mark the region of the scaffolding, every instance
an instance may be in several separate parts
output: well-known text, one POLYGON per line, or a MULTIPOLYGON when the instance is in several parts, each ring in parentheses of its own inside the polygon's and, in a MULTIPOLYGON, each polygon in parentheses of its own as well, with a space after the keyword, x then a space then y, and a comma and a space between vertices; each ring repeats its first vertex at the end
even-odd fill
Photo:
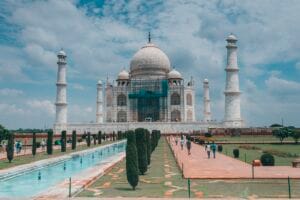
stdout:
POLYGON ((131 80, 128 89, 128 95, 130 106, 130 110, 132 118, 132 121, 140 121, 138 122, 147 121, 167 121, 168 115, 168 80, 164 79, 157 79, 155 80, 131 80))

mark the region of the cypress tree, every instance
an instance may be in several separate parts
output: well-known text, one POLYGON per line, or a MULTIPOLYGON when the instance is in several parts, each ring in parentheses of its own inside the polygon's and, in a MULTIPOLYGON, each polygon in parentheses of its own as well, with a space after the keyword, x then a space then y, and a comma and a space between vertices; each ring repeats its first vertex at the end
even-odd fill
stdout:
POLYGON ((50 155, 52 154, 53 150, 53 131, 51 130, 49 130, 47 134, 47 154, 50 155))
POLYGON ((66 152, 66 131, 65 130, 61 132, 61 152, 66 152))
POLYGON ((93 134, 92 136, 93 138, 93 142, 95 146, 97 143, 96 138, 96 134, 93 134))
POLYGON ((77 139, 76 130, 73 130, 72 133, 72 150, 76 149, 77 139))
POLYGON ((9 161, 10 164, 12 160, 13 160, 14 154, 14 134, 12 133, 8 133, 7 137, 8 141, 6 148, 7 154, 7 158, 9 161))
POLYGON ((91 133, 89 131, 87 134, 87 146, 90 147, 91 143, 91 133))
POLYGON ((135 190, 136 186, 138 185, 139 179, 138 159, 138 157, 136 145, 136 137, 134 131, 128 131, 125 133, 129 136, 127 137, 126 156, 126 172, 128 183, 131 185, 133 190, 135 190))
POLYGON ((102 142, 102 135, 100 130, 98 133, 98 144, 101 144, 102 142))
POLYGON ((36 154, 36 132, 33 132, 32 139, 32 155, 35 156, 36 154))
POLYGON ((147 157, 148 165, 150 165, 151 159, 152 148, 151 147, 151 140, 150 133, 146 128, 145 132, 146 136, 147 148, 147 157))
POLYGON ((113 141, 117 140, 116 139, 115 131, 113 131, 112 138, 113 136, 113 141))
POLYGON ((147 170, 148 163, 147 158, 147 145, 146 138, 145 129, 141 128, 139 128, 135 130, 136 139, 136 143, 138 155, 138 164, 139 170, 142 175, 144 175, 147 170))

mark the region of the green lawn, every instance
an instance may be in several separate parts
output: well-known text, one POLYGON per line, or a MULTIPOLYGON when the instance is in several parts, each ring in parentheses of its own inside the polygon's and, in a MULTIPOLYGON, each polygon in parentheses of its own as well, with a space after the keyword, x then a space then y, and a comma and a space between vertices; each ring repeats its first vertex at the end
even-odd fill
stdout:
MULTIPOLYGON (((233 136, 235 137, 229 136, 217 136, 213 137, 215 141, 226 142, 261 142, 267 142, 265 143, 272 142, 280 142, 278 138, 275 137, 270 135, 271 136, 255 136, 244 135, 240 136, 233 136)), ((294 142, 293 138, 289 137, 285 139, 284 142, 286 141, 290 141, 294 142)))
POLYGON ((274 155, 275 161, 275 165, 281 166, 285 165, 286 166, 291 166, 291 163, 297 156, 300 157, 300 144, 296 145, 297 144, 249 144, 246 146, 253 147, 255 148, 253 149, 248 149, 242 148, 240 147, 244 145, 236 144, 225 144, 227 145, 223 145, 223 153, 229 156, 233 157, 233 149, 238 148, 240 152, 240 156, 239 159, 246 162, 251 163, 255 159, 260 159, 261 156, 265 150, 275 150, 278 152, 286 153, 290 153, 292 155, 286 155, 285 157, 281 156, 278 156, 274 155))
MULTIPOLYGON (((126 181, 125 161, 118 164, 109 172, 79 194, 77 195, 80 197, 147 197, 173 197, 180 198, 188 197, 187 180, 182 178, 171 152, 164 138, 161 138, 157 148, 153 153, 150 167, 146 175, 140 177, 140 181, 135 192, 126 181)), ((218 198, 222 197, 231 198, 248 198, 252 197, 269 198, 274 197, 281 198, 288 197, 288 187, 287 180, 205 180, 198 180, 191 180, 191 197, 197 197, 218 198)), ((292 192, 293 197, 300 197, 300 180, 291 180, 292 192)))
MULTIPOLYGON (((48 155, 46 152, 42 152, 38 153, 34 156, 30 155, 19 156, 15 156, 12 162, 10 164, 7 159, 1 160, 0 161, 0 170, 3 169, 7 168, 24 164, 27 164, 32 162, 50 158, 52 158, 64 155, 70 153, 83 150, 88 149, 87 145, 85 144, 81 145, 77 145, 77 146, 76 150, 71 150, 71 148, 67 148, 67 151, 62 153, 60 149, 53 150, 53 154, 52 155, 48 155)), ((90 147, 91 148, 96 147, 101 145, 93 145, 93 142, 90 147)), ((102 145, 107 144, 112 142, 108 141, 101 144, 102 145)), ((27 150, 31 151, 31 149, 29 149, 27 150)))

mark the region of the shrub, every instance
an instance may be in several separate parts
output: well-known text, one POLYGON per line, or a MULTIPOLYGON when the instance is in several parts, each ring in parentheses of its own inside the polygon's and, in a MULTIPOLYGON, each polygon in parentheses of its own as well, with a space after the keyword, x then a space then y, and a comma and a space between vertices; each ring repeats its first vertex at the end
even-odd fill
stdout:
POLYGON ((76 130, 73 130, 72 133, 72 150, 76 149, 76 144, 77 140, 75 139, 77 139, 76 130))
POLYGON ((263 166, 274 166, 275 162, 274 156, 273 155, 268 153, 265 153, 261 156, 260 160, 263 166))
POLYGON ((53 153, 53 131, 51 130, 49 130, 47 134, 47 154, 50 155, 53 153))
POLYGON ((55 140, 54 145, 61 145, 61 141, 59 140, 55 140))
POLYGON ((147 170, 148 163, 147 158, 147 143, 146 138, 145 129, 141 128, 137 128, 135 131, 136 139, 136 143, 138 155, 138 164, 139 170, 142 175, 144 175, 147 170))
POLYGON ((138 156, 136 144, 136 137, 134 131, 127 131, 126 133, 127 137, 126 156, 126 173, 128 182, 132 187, 134 191, 136 186, 137 186, 139 179, 138 157, 138 156))
POLYGON ((61 132, 61 152, 66 152, 66 131, 65 130, 61 132))
POLYGON ((101 144, 102 142, 102 138, 101 131, 99 131, 98 134, 97 139, 98 137, 98 144, 101 144))
POLYGON ((91 142, 91 134, 89 131, 87 134, 86 140, 88 148, 89 146, 90 148, 91 142))
POLYGON ((36 148, 40 148, 41 146, 41 142, 36 142, 36 148))
POLYGON ((7 158, 9 161, 10 164, 12 160, 13 160, 14 154, 14 134, 12 133, 8 133, 7 138, 8 140, 6 148, 7 154, 7 158))
POLYGON ((212 134, 208 132, 207 133, 206 132, 204 136, 207 137, 212 137, 212 134))
POLYGON ((98 135, 94 134, 92 136, 93 138, 93 142, 95 146, 97 144, 96 137, 98 135))
POLYGON ((217 151, 220 152, 224 151, 223 150, 223 146, 222 145, 218 145, 217 147, 217 151))
POLYGON ((33 132, 32 139, 32 155, 35 156, 36 154, 36 147, 37 149, 36 140, 36 134, 37 133, 33 132))
POLYGON ((233 149, 233 152, 234 158, 239 158, 239 149, 233 149))

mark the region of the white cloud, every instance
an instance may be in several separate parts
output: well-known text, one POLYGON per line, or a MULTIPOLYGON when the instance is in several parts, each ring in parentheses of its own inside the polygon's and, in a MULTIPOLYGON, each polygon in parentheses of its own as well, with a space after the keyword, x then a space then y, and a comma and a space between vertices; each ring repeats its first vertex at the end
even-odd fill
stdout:
POLYGON ((24 91, 15 89, 7 88, 2 88, 4 89, 0 89, 0 96, 10 96, 14 97, 19 96, 23 94, 23 92, 24 91))
POLYGON ((82 85, 77 83, 73 83, 71 86, 75 89, 77 90, 84 91, 85 89, 86 88, 82 85))
POLYGON ((270 76, 270 78, 265 81, 266 83, 267 88, 273 93, 282 94, 288 94, 286 93, 297 95, 300 93, 300 84, 299 82, 291 81, 279 78, 275 76, 270 76))
POLYGON ((45 113, 49 115, 54 115, 55 113, 55 107, 53 103, 51 101, 47 100, 30 100, 26 102, 30 109, 31 107, 31 112, 38 112, 45 113))

